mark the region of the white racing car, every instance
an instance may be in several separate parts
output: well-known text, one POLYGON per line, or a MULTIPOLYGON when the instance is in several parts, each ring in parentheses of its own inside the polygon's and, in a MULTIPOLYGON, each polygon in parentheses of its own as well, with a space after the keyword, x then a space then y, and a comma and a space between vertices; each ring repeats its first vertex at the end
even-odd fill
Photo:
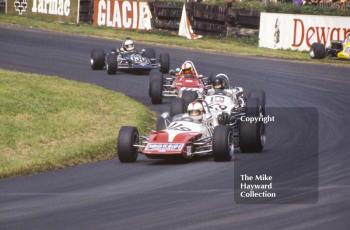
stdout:
MULTIPOLYGON (((260 118, 265 116, 265 103, 266 99, 265 92, 260 90, 258 91, 252 91, 246 96, 244 95, 243 88, 239 87, 230 88, 228 76, 224 74, 217 74, 212 80, 212 85, 213 89, 208 90, 207 95, 199 95, 200 100, 202 100, 208 113, 215 114, 218 120, 218 124, 230 126, 234 134, 234 141, 235 147, 240 146, 242 152, 260 152, 263 148, 265 141, 265 124, 258 119, 258 121, 252 123, 242 122, 242 118, 246 117, 253 118, 260 118), (250 132, 253 132, 259 140, 255 141, 246 137, 250 132), (249 129, 248 133, 244 132, 249 129), (246 142, 248 138, 250 141, 246 142)), ((172 116, 186 112, 185 111, 185 102, 181 99, 174 99, 171 103, 170 113, 172 116)))

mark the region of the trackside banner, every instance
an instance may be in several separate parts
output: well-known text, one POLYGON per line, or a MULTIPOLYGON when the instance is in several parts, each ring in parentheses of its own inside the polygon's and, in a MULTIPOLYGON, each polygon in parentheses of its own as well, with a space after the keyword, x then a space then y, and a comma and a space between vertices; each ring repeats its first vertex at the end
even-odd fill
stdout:
POLYGON ((7 14, 16 15, 23 17, 33 17, 41 19, 46 19, 65 22, 78 23, 79 21, 79 0, 7 0, 6 10, 7 14))
POLYGON ((147 2, 131 1, 105 0, 94 0, 94 5, 93 24, 99 26, 115 27, 116 28, 128 29, 151 30, 151 20, 152 16, 147 2))
POLYGON ((262 47, 276 49, 290 49, 302 51, 308 51, 312 43, 317 42, 323 43, 329 45, 331 40, 343 40, 350 31, 350 17, 328 16, 301 15, 296 14, 261 13, 260 21, 259 40, 259 46, 262 47))

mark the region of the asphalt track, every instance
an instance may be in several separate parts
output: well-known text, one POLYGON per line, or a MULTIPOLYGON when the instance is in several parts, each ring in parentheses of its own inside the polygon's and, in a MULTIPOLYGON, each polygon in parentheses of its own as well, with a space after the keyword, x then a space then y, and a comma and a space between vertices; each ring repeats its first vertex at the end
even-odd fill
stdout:
MULTIPOLYGON (((193 60, 200 72, 206 75, 219 72, 228 73, 232 84, 242 85, 247 90, 256 88, 266 90, 269 106, 304 107, 317 107, 319 122, 319 196, 316 204, 282 204, 250 205, 236 204, 234 200, 233 183, 236 163, 254 169, 262 169, 267 165, 261 164, 264 158, 274 159, 272 165, 277 172, 293 176, 293 170, 285 168, 281 163, 283 159, 279 155, 289 156, 292 164, 298 165, 306 174, 311 173, 308 164, 304 164, 298 153, 301 147, 288 144, 288 140, 294 136, 293 129, 305 133, 311 132, 306 124, 290 117, 289 125, 279 129, 273 129, 268 135, 269 141, 263 154, 238 154, 236 162, 216 163, 209 159, 197 160, 188 164, 149 160, 142 158, 134 164, 121 164, 116 160, 104 161, 40 174, 0 180, 0 229, 191 229, 327 229, 350 229, 350 171, 349 163, 350 143, 349 139, 350 85, 350 68, 289 62, 266 59, 205 53, 184 49, 155 46, 157 53, 168 51, 171 55, 171 64, 174 68, 186 59, 193 60), (292 153, 297 156, 293 161, 292 153)), ((56 75, 69 79, 92 83, 109 89, 123 92, 159 112, 168 109, 168 105, 152 106, 147 94, 148 77, 119 73, 114 76, 108 76, 104 71, 92 72, 89 67, 89 53, 92 47, 110 49, 120 43, 108 40, 9 28, 0 26, 0 68, 56 75)), ((303 181, 303 176, 299 175, 297 179, 303 181)))

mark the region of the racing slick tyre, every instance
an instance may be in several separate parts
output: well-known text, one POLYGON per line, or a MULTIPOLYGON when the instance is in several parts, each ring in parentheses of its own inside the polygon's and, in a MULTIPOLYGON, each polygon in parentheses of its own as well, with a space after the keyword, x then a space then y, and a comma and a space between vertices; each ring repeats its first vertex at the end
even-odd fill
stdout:
POLYGON ((137 147, 132 146, 138 143, 139 138, 139 134, 137 128, 128 126, 124 126, 120 129, 118 137, 117 149, 119 161, 124 163, 129 162, 135 162, 138 156, 138 151, 137 147))
POLYGON ((149 92, 151 99, 152 104, 161 104, 162 102, 162 90, 163 86, 162 85, 163 83, 162 76, 153 76, 151 80, 150 81, 149 92))
POLYGON ((186 90, 182 92, 182 98, 184 101, 184 108, 188 108, 187 107, 191 102, 195 101, 198 97, 198 93, 196 91, 192 91, 186 90))
POLYGON ((253 122, 251 123, 247 121, 240 121, 239 124, 239 143, 240 149, 242 153, 247 153, 260 152, 264 149, 263 148, 265 141, 265 127, 264 123, 260 122, 253 122))
POLYGON ((94 49, 91 51, 90 58, 90 62, 92 70, 102 70, 104 68, 105 64, 105 52, 101 49, 94 49))
POLYGON ((154 49, 152 48, 148 49, 146 49, 144 55, 143 56, 151 59, 156 58, 156 53, 154 49))
POLYGON ((260 103, 258 98, 247 98, 246 103, 246 116, 249 117, 258 117, 260 116, 261 106, 260 108, 260 103))
POLYGON ((234 153, 234 148, 233 137, 232 132, 229 126, 219 125, 214 128, 212 145, 214 161, 229 161, 231 160, 234 153))
POLYGON ((170 116, 172 117, 176 115, 185 113, 185 103, 183 99, 181 98, 173 98, 171 101, 170 112, 170 116))
POLYGON ((107 59, 106 68, 108 74, 113 75, 111 74, 116 74, 118 67, 117 59, 117 55, 113 54, 109 54, 111 55, 108 55, 107 59))
POLYGON ((324 44, 315 42, 315 43, 312 44, 309 52, 309 55, 311 59, 322 59, 326 57, 326 51, 325 46, 324 44))
POLYGON ((160 116, 157 118, 156 125, 156 130, 158 131, 166 129, 166 122, 164 118, 160 116))
POLYGON ((266 96, 265 91, 261 90, 253 90, 248 93, 248 98, 257 98, 259 100, 259 104, 261 108, 262 114, 265 116, 266 113, 265 112, 266 96))
POLYGON ((170 57, 168 53, 161 53, 159 57, 160 67, 160 72, 164 74, 167 74, 169 72, 170 66, 170 57))

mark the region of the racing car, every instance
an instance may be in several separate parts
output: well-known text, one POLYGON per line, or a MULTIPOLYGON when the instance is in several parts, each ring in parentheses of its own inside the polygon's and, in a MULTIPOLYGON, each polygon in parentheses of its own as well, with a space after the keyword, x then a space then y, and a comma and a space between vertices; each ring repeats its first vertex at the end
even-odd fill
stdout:
POLYGON ((205 93, 209 86, 208 83, 208 79, 198 73, 192 61, 186 61, 182 64, 181 68, 177 68, 177 70, 172 70, 169 75, 161 75, 151 76, 149 83, 149 95, 151 99, 152 104, 161 104, 164 97, 174 97, 183 98, 188 103, 194 100, 197 96, 197 92, 205 93))
POLYGON ((325 48, 325 45, 322 43, 313 43, 311 46, 309 54, 310 58, 315 59, 322 59, 326 57, 326 56, 346 60, 350 60, 350 33, 349 33, 344 41, 332 41, 330 47, 325 48))
MULTIPOLYGON (((265 131, 263 122, 252 123, 245 121, 237 122, 238 133, 232 126, 219 124, 218 113, 210 112, 208 105, 204 102, 205 112, 201 121, 195 118, 198 114, 194 116, 190 116, 187 114, 180 114, 171 118, 169 113, 164 113, 158 118, 156 130, 152 131, 148 136, 139 136, 139 132, 135 127, 125 126, 120 129, 117 144, 118 157, 120 162, 136 162, 138 154, 142 154, 151 159, 161 159, 174 158, 191 159, 196 156, 207 155, 212 155, 215 161, 231 161, 235 148, 239 147, 242 152, 261 152, 265 141, 265 131)), ((258 114, 250 114, 251 109, 244 111, 246 116, 258 116, 258 114)), ((193 111, 198 111, 195 109, 198 102, 194 102, 189 105, 189 108, 193 105, 193 111)), ((191 114, 188 108, 188 113, 191 114)))
MULTIPOLYGON (((220 73, 211 79, 212 88, 208 90, 206 95, 199 94, 197 100, 202 100, 207 106, 207 113, 216 114, 216 116, 220 125, 228 125, 233 131, 236 138, 234 137, 235 147, 239 146, 240 125, 241 126, 247 125, 241 123, 242 117, 264 117, 266 114, 265 110, 266 98, 265 92, 262 90, 254 90, 245 95, 242 87, 230 87, 228 76, 226 74, 220 73)), ((171 101, 170 110, 170 115, 173 116, 184 113, 186 106, 185 101, 181 98, 177 98, 171 101)), ((258 127, 261 128, 261 133, 265 134, 265 127, 263 123, 258 127)), ((266 137, 263 134, 262 138, 266 137)), ((261 141, 265 143, 265 140, 261 141)))
POLYGON ((152 69, 159 69, 161 73, 168 73, 169 71, 170 59, 169 54, 165 53, 160 54, 159 58, 157 60, 154 49, 142 49, 141 51, 137 51, 134 46, 133 41, 128 39, 123 42, 121 47, 113 50, 107 53, 101 49, 94 49, 91 51, 90 60, 91 68, 94 70, 101 70, 105 68, 108 74, 116 74, 117 70, 130 71, 136 73, 148 75, 152 69))

